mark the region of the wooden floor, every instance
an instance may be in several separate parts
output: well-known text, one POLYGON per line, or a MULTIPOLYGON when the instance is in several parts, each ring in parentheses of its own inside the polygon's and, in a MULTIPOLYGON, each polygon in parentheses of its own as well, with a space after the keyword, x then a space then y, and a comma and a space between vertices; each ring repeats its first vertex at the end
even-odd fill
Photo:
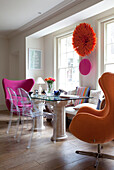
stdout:
MULTIPOLYGON (((6 134, 6 130, 8 125, 9 116, 8 112, 4 111, 1 111, 0 114, 0 170, 10 169, 21 170, 29 170, 27 169, 34 170, 91 170, 95 169, 93 165, 94 165, 96 159, 92 157, 79 155, 74 152, 77 150, 83 150, 96 151, 97 148, 96 145, 91 145, 83 142, 79 140, 74 137, 68 132, 67 131, 68 138, 67 140, 59 142, 53 143, 50 139, 52 135, 52 127, 51 123, 44 122, 46 128, 42 133, 40 137, 39 138, 39 133, 35 132, 34 133, 33 139, 32 141, 32 145, 30 149, 26 149, 27 144, 29 137, 29 131, 24 127, 22 138, 20 143, 17 143, 15 139, 13 137, 16 124, 15 125, 16 119, 15 117, 13 120, 13 125, 11 129, 9 134, 6 134)), ((97 169, 100 170, 114 170, 114 161, 112 160, 104 159, 100 159, 100 161, 99 165, 97 169)), ((114 155, 114 141, 112 141, 108 143, 103 145, 104 146, 102 152, 114 155)), ((31 126, 30 122, 28 126, 31 126)))

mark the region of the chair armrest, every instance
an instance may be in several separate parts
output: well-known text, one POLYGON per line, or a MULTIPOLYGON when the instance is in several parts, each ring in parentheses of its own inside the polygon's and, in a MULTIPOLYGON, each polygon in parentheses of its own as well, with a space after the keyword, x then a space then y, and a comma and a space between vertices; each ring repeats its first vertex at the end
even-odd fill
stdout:
POLYGON ((103 115, 101 110, 97 110, 90 107, 84 106, 80 108, 77 113, 78 114, 82 113, 89 114, 97 116, 102 116, 103 115))

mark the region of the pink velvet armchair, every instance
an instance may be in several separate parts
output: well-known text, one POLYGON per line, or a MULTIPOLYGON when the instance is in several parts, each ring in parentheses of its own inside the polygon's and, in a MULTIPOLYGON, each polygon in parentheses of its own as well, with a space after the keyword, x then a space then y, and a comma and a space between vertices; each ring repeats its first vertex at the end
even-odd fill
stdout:
MULTIPOLYGON (((5 78, 2 81, 2 83, 5 95, 5 99, 6 105, 7 107, 10 112, 10 118, 8 126, 7 133, 9 133, 9 130, 11 126, 12 120, 13 113, 14 115, 15 113, 18 117, 17 125, 19 124, 20 116, 21 113, 22 115, 22 105, 20 101, 19 103, 20 98, 18 90, 18 88, 21 88, 28 92, 30 92, 30 91, 32 88, 35 82, 34 79, 30 78, 32 79, 18 80, 9 80, 5 78), (12 95, 16 98, 18 97, 18 106, 15 106, 15 103, 16 99, 14 101, 11 96, 11 92, 13 92, 14 95, 12 95), (15 108, 12 112, 12 105, 14 109, 15 108), (20 109, 15 109, 18 107, 20 109), (12 104, 13 101, 13 106, 12 104)), ((17 129, 16 132, 17 134, 17 129)), ((15 136, 16 138, 16 135, 15 136)))
POLYGON ((5 78, 2 80, 2 82, 5 95, 5 99, 6 105, 9 111, 10 111, 10 102, 9 97, 10 97, 8 92, 7 87, 12 88, 16 93, 18 96, 18 92, 17 89, 19 88, 23 88, 25 91, 30 92, 30 91, 32 88, 35 82, 34 79, 30 78, 32 79, 18 80, 9 80, 5 78))

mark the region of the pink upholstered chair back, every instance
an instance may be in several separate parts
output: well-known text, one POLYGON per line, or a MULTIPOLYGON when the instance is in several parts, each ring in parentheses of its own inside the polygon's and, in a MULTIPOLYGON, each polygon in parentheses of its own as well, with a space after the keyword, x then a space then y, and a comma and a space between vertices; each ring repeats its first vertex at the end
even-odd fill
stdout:
POLYGON ((12 88, 16 93, 18 96, 18 90, 16 89, 21 88, 22 88, 26 91, 29 92, 32 88, 35 82, 34 79, 30 78, 32 79, 18 80, 9 80, 5 78, 2 80, 3 88, 4 90, 6 103, 8 110, 10 110, 10 106, 9 99, 10 98, 7 88, 8 87, 12 88))

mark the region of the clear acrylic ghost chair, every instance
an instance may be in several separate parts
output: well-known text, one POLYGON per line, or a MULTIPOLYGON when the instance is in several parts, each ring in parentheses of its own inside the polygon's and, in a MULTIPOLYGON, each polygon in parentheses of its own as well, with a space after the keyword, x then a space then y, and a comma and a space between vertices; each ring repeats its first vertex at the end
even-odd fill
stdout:
MULTIPOLYGON (((30 92, 30 91, 32 88, 35 82, 34 79, 30 78, 31 79, 17 80, 9 80, 5 78, 3 78, 2 83, 5 96, 5 101, 7 108, 9 111, 10 113, 11 109, 10 111, 11 105, 10 98, 11 98, 7 89, 7 88, 11 88, 15 93, 17 96, 19 101, 19 97, 20 98, 17 90, 18 88, 22 88, 28 92, 30 92)), ((22 112, 22 104, 18 102, 18 105, 20 105, 18 108, 20 109, 18 110, 22 112)), ((10 126, 7 127, 9 127, 7 131, 8 134, 10 127, 10 126)), ((16 114, 15 111, 14 113, 16 114)), ((13 95, 14 97, 14 94, 13 95)), ((13 114, 12 115, 13 117, 13 114)), ((21 119, 20 120, 21 122, 21 119)))
POLYGON ((20 141, 23 129, 24 121, 24 117, 28 117, 32 119, 33 123, 32 122, 32 127, 30 139, 29 139, 27 148, 30 148, 33 134, 34 130, 35 123, 35 119, 36 117, 40 117, 44 115, 42 113, 41 115, 38 109, 31 99, 31 98, 28 93, 29 92, 27 92, 23 89, 22 88, 18 88, 19 93, 21 98, 21 102, 23 106, 22 109, 22 125, 21 132, 18 139, 18 143, 20 141))
POLYGON ((17 136, 17 133, 19 125, 20 115, 20 111, 18 106, 19 102, 18 104, 18 99, 16 94, 14 90, 13 89, 8 87, 7 90, 9 94, 9 100, 8 98, 9 102, 10 114, 10 118, 8 126, 7 133, 9 133, 9 130, 11 126, 13 114, 17 115, 18 117, 17 122, 17 126, 15 134, 14 138, 15 137, 17 136))

